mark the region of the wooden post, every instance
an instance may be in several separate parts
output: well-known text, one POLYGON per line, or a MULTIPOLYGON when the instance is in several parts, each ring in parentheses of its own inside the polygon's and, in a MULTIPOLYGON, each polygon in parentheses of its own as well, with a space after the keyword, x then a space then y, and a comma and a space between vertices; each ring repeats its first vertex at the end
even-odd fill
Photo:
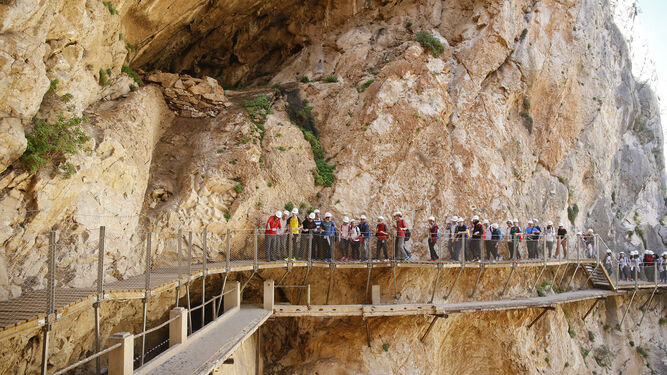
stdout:
POLYGON ((372 286, 371 297, 371 302, 373 305, 377 305, 381 304, 381 298, 380 285, 374 285, 372 286))
POLYGON ((275 285, 273 280, 268 280, 264 281, 264 299, 263 308, 266 310, 273 311, 274 307, 274 289, 275 285))
POLYGON ((109 339, 110 344, 122 343, 121 346, 109 352, 108 367, 108 375, 132 375, 133 373, 134 336, 132 334, 125 332, 120 332, 112 335, 109 339))
POLYGON ((187 337, 187 310, 182 307, 176 307, 170 311, 170 319, 177 317, 178 318, 170 322, 169 327, 169 346, 171 347, 175 345, 180 344, 186 341, 187 337))
POLYGON ((240 292, 240 281, 229 281, 226 286, 225 292, 232 290, 234 290, 225 294, 224 299, 223 312, 227 312, 232 309, 240 306, 241 299, 240 292))

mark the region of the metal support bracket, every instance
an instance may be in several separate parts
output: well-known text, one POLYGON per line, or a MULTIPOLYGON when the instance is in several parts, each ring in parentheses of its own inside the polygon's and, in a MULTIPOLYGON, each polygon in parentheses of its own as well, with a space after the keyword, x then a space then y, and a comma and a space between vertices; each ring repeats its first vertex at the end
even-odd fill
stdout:
POLYGON ((593 303, 591 306, 584 315, 583 314, 582 320, 585 320, 593 310, 599 301, 607 299, 605 298, 597 298, 593 303))
POLYGON ((545 307, 541 313, 526 327, 529 328, 529 329, 546 314, 546 312, 555 310, 555 308, 550 306, 546 307, 545 307))
POLYGON ((446 318, 449 316, 446 314, 442 314, 438 315, 434 315, 427 329, 420 339, 421 342, 425 342, 424 341, 431 331, 434 326, 436 322, 439 318, 446 318))
POLYGON ((461 263, 461 266, 459 272, 452 285, 448 293, 444 297, 444 299, 448 299, 451 294, 453 291, 462 273, 465 268, 465 263, 461 263))
POLYGON ((484 263, 480 264, 480 269, 475 283, 471 295, 470 293, 470 297, 473 297, 475 293, 482 275, 485 269, 485 265, 483 264, 484 263))
POLYGON ((437 272, 436 276, 434 280, 432 294, 429 304, 432 304, 434 300, 435 294, 437 289, 437 285, 439 281, 440 276, 443 266, 442 268, 443 264, 442 263, 438 263, 437 266, 437 272))
POLYGON ((506 291, 510 281, 517 267, 517 263, 515 261, 512 265, 512 269, 509 276, 505 283, 504 287, 500 295, 504 295, 506 291))

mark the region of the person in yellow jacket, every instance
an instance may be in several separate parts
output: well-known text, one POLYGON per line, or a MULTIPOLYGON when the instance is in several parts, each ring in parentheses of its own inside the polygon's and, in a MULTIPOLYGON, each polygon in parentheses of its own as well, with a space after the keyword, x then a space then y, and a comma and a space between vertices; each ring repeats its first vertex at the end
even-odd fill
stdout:
POLYGON ((287 232, 291 235, 292 239, 293 261, 295 257, 296 259, 298 254, 296 254, 298 247, 298 236, 302 227, 301 221, 298 217, 299 212, 298 208, 294 208, 291 212, 291 216, 288 218, 286 223, 287 227, 287 232))

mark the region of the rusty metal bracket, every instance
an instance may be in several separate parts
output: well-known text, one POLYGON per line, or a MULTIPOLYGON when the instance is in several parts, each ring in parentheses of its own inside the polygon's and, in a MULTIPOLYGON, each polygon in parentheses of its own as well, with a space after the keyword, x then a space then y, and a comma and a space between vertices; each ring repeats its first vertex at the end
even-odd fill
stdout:
POLYGON ((547 306, 549 307, 545 307, 541 313, 526 327, 529 328, 529 329, 546 314, 546 312, 555 310, 555 308, 551 306, 547 306))

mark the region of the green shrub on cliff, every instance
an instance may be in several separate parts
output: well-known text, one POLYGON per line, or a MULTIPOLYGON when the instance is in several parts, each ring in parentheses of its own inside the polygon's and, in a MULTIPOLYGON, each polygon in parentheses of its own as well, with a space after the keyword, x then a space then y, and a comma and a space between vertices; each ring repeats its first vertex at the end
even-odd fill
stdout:
POLYGON ((442 43, 436 38, 432 35, 424 31, 418 31, 415 36, 415 40, 421 44, 423 48, 428 48, 435 57, 439 57, 444 50, 442 43))

